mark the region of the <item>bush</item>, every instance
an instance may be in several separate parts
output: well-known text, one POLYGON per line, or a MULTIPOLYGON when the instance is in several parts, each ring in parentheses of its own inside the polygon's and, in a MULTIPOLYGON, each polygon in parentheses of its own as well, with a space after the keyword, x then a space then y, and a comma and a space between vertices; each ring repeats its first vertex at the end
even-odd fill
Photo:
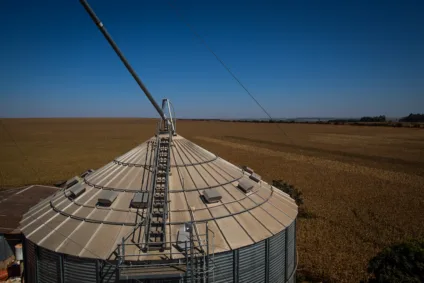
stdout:
POLYGON ((424 282, 424 241, 409 241, 409 242, 398 244, 385 249, 369 261, 368 270, 371 276, 370 283, 385 282, 389 283, 400 282, 415 283, 424 282))
POLYGON ((273 186, 288 194, 292 198, 293 198, 298 206, 302 205, 304 203, 303 201, 302 192, 295 188, 293 186, 286 183, 281 180, 273 180, 272 183, 273 186))
POLYGON ((272 185, 278 189, 286 193, 292 198, 293 198, 298 206, 298 217, 308 219, 315 218, 317 217, 314 213, 310 211, 304 206, 304 202, 302 194, 302 192, 293 186, 284 182, 281 180, 273 180, 272 185))

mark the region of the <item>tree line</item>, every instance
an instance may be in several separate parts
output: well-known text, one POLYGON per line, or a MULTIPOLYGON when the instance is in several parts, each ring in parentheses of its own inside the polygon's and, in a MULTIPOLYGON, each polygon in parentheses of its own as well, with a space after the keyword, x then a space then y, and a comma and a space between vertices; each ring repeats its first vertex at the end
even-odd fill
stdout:
MULTIPOLYGON (((331 123, 332 124, 357 123, 388 123, 392 122, 387 119, 385 115, 381 115, 379 116, 365 116, 358 119, 335 119, 323 121, 318 120, 316 121, 301 121, 293 119, 292 120, 288 119, 254 119, 232 120, 219 120, 225 122, 235 122, 258 123, 308 123, 327 124, 331 123)), ((399 119, 399 122, 408 122, 413 123, 424 122, 424 114, 412 114, 412 113, 407 116, 399 119)), ((199 120, 209 120, 207 119, 196 119, 199 120)), ((215 118, 210 120, 216 120, 215 118)))

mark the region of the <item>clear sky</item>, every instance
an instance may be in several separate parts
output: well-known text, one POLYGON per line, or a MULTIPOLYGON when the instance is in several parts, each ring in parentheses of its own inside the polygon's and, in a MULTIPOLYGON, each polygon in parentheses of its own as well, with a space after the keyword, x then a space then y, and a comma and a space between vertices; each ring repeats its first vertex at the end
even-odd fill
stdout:
MULTIPOLYGON (((90 0, 90 4, 157 101, 165 97, 172 100, 178 117, 236 118, 261 117, 266 116, 179 18, 170 1, 274 117, 353 117, 384 114, 391 117, 405 116, 411 112, 424 112, 424 1, 314 1, 187 1, 183 0, 153 1, 110 1, 90 0)), ((158 117, 149 102, 77 0, 55 1, 32 1, 0 1, 0 117, 158 117)))

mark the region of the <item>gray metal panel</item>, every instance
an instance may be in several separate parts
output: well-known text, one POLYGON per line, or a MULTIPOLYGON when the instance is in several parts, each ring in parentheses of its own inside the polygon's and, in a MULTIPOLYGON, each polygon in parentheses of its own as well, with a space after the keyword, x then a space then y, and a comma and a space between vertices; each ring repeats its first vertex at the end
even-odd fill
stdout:
POLYGON ((286 250, 287 258, 287 273, 286 278, 290 277, 293 272, 296 265, 296 253, 295 246, 296 240, 295 242, 296 233, 295 235, 296 229, 296 222, 293 222, 287 229, 287 252, 286 250))
POLYGON ((285 246, 285 237, 286 231, 284 230, 269 239, 270 243, 269 260, 269 278, 270 282, 281 283, 285 281, 285 256, 286 251, 285 246))
POLYGON ((8 259, 14 255, 12 250, 9 244, 6 239, 3 235, 0 235, 0 261, 4 261, 4 260, 8 259))
POLYGON ((60 268, 60 258, 59 254, 53 252, 43 248, 38 247, 38 268, 37 273, 38 277, 38 281, 44 283, 55 283, 61 281, 60 268))
POLYGON ((294 270, 295 266, 295 245, 293 240, 291 243, 288 243, 287 252, 287 276, 290 277, 290 276, 294 270))
POLYGON ((36 255, 35 246, 31 241, 27 240, 26 241, 25 251, 26 253, 26 261, 25 272, 27 273, 27 277, 28 283, 31 283, 36 282, 36 260, 37 262, 36 255))
POLYGON ((288 238, 288 242, 292 242, 294 239, 295 237, 296 223, 295 221, 287 228, 288 238))
POLYGON ((64 260, 63 262, 64 266, 63 271, 64 269, 64 283, 85 282, 89 282, 96 283, 96 261, 88 259, 77 258, 70 256, 64 256, 64 260))
POLYGON ((247 247, 241 248, 239 251, 239 282, 264 282, 265 280, 265 240, 247 247))
POLYGON ((210 279, 210 282, 220 283, 229 282, 233 282, 233 251, 229 252, 215 254, 214 261, 214 267, 213 272, 214 276, 214 280, 210 279))

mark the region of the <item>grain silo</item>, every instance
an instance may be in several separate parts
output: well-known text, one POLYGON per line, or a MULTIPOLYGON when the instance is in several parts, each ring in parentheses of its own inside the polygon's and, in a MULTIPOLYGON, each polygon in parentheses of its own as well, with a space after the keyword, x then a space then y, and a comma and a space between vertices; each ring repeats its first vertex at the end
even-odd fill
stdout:
POLYGON ((176 122, 167 99, 159 107, 127 62, 87 3, 81 1, 88 12, 125 64, 161 116, 156 133, 152 138, 81 179, 72 180, 61 190, 32 208, 24 215, 20 228, 25 238, 24 243, 26 282, 259 282, 294 282, 296 267, 296 226, 297 206, 290 197, 263 181, 258 173, 260 168, 255 171, 247 167, 239 168, 176 133, 176 122))

